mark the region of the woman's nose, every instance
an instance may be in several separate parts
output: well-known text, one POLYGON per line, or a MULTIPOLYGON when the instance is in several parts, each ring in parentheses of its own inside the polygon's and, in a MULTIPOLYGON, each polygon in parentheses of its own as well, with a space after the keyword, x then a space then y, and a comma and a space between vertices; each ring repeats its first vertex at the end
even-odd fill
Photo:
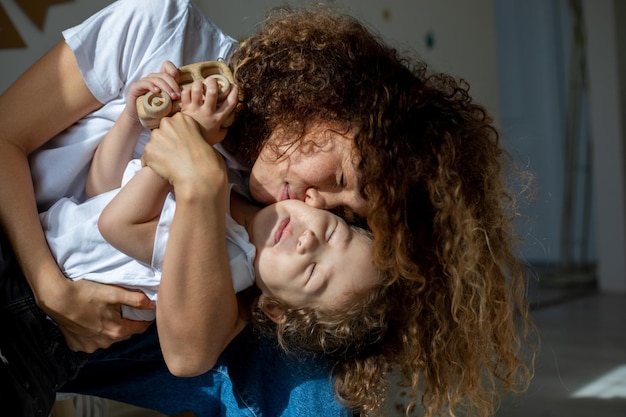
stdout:
POLYGON ((319 244, 318 238, 315 233, 311 230, 307 230, 298 238, 297 247, 297 254, 304 254, 311 251, 315 250, 319 244))

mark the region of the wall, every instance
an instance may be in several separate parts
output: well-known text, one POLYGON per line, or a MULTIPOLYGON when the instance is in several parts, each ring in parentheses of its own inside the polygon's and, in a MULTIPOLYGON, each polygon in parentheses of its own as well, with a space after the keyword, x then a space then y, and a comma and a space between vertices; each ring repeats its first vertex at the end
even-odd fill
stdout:
POLYGON ((626 45, 625 30, 622 23, 626 20, 626 8, 621 0, 586 0, 586 26, 588 34, 589 71, 591 110, 591 132, 594 142, 594 183, 596 195, 598 238, 598 278, 600 287, 603 291, 626 293, 626 125, 626 45))
MULTIPOLYGON (((401 50, 422 57, 436 69, 464 78, 470 83, 472 95, 490 110, 495 119, 499 121, 498 70, 497 66, 494 0, 475 0, 471 2, 455 0, 413 0, 409 2, 402 0, 337 0, 333 3, 359 18, 386 40, 401 50)), ((268 0, 251 2, 247 0, 229 0, 227 7, 210 0, 196 0, 199 5, 211 19, 227 33, 240 40, 254 32, 254 28, 262 19, 264 13, 268 8, 285 4, 284 0, 268 0)), ((296 5, 307 3, 302 1, 290 1, 296 5)))
MULTIPOLYGON (((335 2, 369 23, 379 31, 382 36, 402 49, 413 49, 437 68, 466 78, 471 84, 473 93, 498 119, 499 108, 497 88, 497 66, 495 54, 495 32, 492 0, 481 0, 469 3, 447 0, 432 2, 422 0, 413 2, 407 12, 407 3, 401 0, 381 1, 340 0, 335 2)), ((29 21, 14 1, 0 0, 2 5, 22 35, 28 47, 24 49, 0 49, 0 59, 5 63, 0 70, 0 91, 4 91, 12 81, 41 55, 61 38, 61 30, 81 21, 92 13, 111 2, 111 0, 76 0, 49 6, 45 27, 41 32, 29 21)), ((261 20, 265 10, 270 7, 283 4, 281 0, 250 1, 246 0, 231 0, 227 2, 217 2, 206 0, 196 0, 198 4, 215 23, 232 36, 239 39, 252 33, 256 24, 261 20)), ((292 4, 302 4, 301 0, 292 4)))
POLYGON ((534 200, 522 208, 524 216, 519 223, 519 231, 526 242, 525 255, 528 260, 536 264, 557 265, 560 256, 559 239, 561 228, 563 189, 563 145, 565 104, 563 99, 566 73, 562 49, 564 29, 555 25, 562 14, 556 1, 530 0, 524 2, 506 0, 495 2, 498 40, 498 57, 500 72, 500 92, 503 139, 508 148, 524 167, 535 173, 537 183, 534 200))
POLYGON ((52 4, 48 7, 44 26, 41 31, 27 16, 14 0, 0 0, 0 4, 15 26, 26 44, 26 48, 0 49, 0 92, 2 92, 23 72, 42 55, 55 44, 62 39, 61 31, 82 21, 96 11, 111 3, 114 0, 69 0, 64 3, 52 4))

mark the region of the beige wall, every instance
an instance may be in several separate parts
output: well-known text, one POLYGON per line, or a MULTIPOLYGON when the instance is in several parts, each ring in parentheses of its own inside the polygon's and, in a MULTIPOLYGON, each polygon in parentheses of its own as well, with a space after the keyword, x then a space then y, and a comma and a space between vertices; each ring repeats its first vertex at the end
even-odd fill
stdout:
POLYGON ((626 17, 626 8, 621 0, 586 0, 584 4, 586 11, 586 25, 588 41, 589 77, 591 112, 591 133, 594 146, 593 162, 594 170, 594 184, 598 249, 598 281, 600 289, 606 292, 617 292, 626 293, 626 160, 625 153, 626 131, 625 120, 626 103, 625 90, 626 40, 623 36, 624 30, 622 23, 626 17))
MULTIPOLYGON (((490 110, 497 121, 499 109, 497 86, 497 65, 495 51, 495 33, 493 0, 476 0, 471 2, 455 0, 440 0, 436 1, 416 0, 409 2, 402 0, 339 0, 335 2, 366 21, 384 37, 400 49, 412 49, 437 68, 465 78, 470 82, 473 95, 490 110), (426 37, 431 34, 435 44, 430 50, 426 46, 426 37)), ((49 6, 45 27, 41 32, 29 21, 13 0, 0 0, 0 4, 11 18, 27 45, 25 49, 0 49, 0 91, 4 91, 10 83, 50 47, 60 40, 62 30, 81 21, 97 10, 112 2, 112 0, 75 0, 49 6)), ((196 0, 197 3, 214 22, 230 35, 236 38, 241 38, 251 34, 267 8, 285 3, 283 0, 232 0, 218 2, 214 0, 196 0)), ((301 0, 293 4, 302 4, 301 0)))
POLYGON ((114 0, 67 0, 69 2, 49 5, 43 30, 39 30, 26 16, 14 0, 0 0, 0 4, 18 31, 27 46, 26 48, 6 49, 0 49, 0 92, 4 91, 17 77, 50 48, 62 38, 61 33, 64 29, 80 22, 106 5, 110 4, 114 0))
MULTIPOLYGON (((465 79, 470 83, 472 95, 487 108, 499 122, 499 109, 495 22, 493 0, 475 0, 471 1, 457 0, 413 0, 409 2, 405 0, 335 0, 336 4, 364 21, 385 39, 401 50, 410 50, 429 62, 435 68, 465 79), (427 42, 428 35, 434 39, 433 47, 428 49, 427 42)), ((253 33, 255 25, 262 19, 264 11, 270 7, 284 4, 283 0, 267 0, 250 2, 249 0, 231 0, 224 5, 212 0, 196 0, 199 5, 211 19, 227 33, 232 36, 240 39, 253 33)), ((301 0, 291 4, 302 4, 301 0)))

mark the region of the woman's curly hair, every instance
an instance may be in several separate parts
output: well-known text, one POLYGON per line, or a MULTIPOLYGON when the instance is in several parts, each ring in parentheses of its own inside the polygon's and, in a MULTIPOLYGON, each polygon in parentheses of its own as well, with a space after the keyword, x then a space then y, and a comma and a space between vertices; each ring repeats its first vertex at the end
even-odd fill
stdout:
POLYGON ((357 168, 362 194, 370 204, 366 223, 374 234, 374 262, 387 276, 387 302, 392 310, 388 318, 388 329, 367 363, 362 356, 357 366, 335 368, 336 387, 358 405, 372 404, 371 393, 382 395, 383 390, 368 391, 367 385, 378 387, 391 365, 400 371, 412 394, 412 404, 421 403, 427 416, 469 409, 473 415, 484 416, 493 413, 500 387, 518 392, 526 387, 532 375, 536 332, 529 317, 524 269, 520 262, 513 222, 516 215, 516 196, 506 178, 516 173, 512 162, 499 141, 499 135, 485 109, 470 98, 468 85, 445 74, 431 71, 424 62, 399 54, 354 18, 328 9, 295 10, 284 8, 273 11, 258 34, 242 42, 231 62, 241 95, 241 104, 227 141, 229 148, 243 152, 252 163, 272 131, 280 126, 299 138, 313 123, 323 122, 346 127, 346 131, 355 132, 354 143, 361 158, 357 168))

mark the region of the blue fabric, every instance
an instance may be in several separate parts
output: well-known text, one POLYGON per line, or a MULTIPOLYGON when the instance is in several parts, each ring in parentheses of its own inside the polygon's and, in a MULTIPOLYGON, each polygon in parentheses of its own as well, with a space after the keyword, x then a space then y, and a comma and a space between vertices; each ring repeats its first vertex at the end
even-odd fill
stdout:
POLYGON ((178 378, 171 375, 165 366, 160 353, 155 329, 153 325, 148 331, 125 342, 119 343, 106 350, 97 352, 92 359, 82 370, 77 379, 69 384, 64 390, 96 395, 157 410, 166 414, 175 414, 191 410, 198 416, 347 416, 352 415, 336 400, 329 374, 329 369, 323 361, 287 356, 270 341, 257 338, 249 327, 236 338, 222 355, 218 363, 212 370, 201 376, 190 378, 178 378))
POLYGON ((70 351, 58 329, 36 305, 31 291, 0 233, 0 396, 3 410, 12 416, 47 416, 54 400, 55 391, 65 382, 70 381, 60 390, 96 395, 159 411, 170 415, 192 410, 198 417, 233 416, 281 416, 285 417, 324 416, 351 416, 350 412, 340 405, 334 394, 329 365, 322 360, 288 356, 276 346, 274 341, 257 338, 250 325, 232 341, 212 370, 200 376, 191 378, 179 378, 169 374, 162 357, 154 324, 142 334, 90 355, 70 351))

